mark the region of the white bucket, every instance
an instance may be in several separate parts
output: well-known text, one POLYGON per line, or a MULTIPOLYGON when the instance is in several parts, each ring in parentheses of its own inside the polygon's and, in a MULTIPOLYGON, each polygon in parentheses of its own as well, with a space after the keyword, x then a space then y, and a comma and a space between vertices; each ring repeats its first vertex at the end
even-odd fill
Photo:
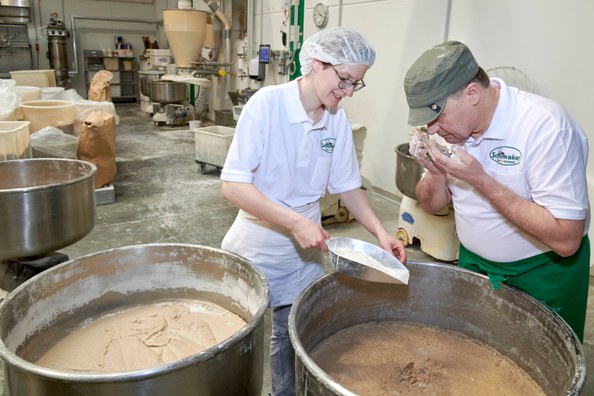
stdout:
POLYGON ((32 158, 32 154, 30 144, 29 121, 0 121, 0 161, 32 158))
POLYGON ((197 120, 190 120, 189 123, 189 127, 190 131, 194 130, 201 127, 202 126, 201 121, 197 120))

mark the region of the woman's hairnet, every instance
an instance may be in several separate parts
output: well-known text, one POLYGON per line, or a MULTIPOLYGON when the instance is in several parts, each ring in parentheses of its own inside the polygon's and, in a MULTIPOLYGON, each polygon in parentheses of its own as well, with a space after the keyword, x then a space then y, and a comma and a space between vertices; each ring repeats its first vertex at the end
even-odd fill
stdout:
POLYGON ((359 64, 371 67, 375 60, 375 50, 371 43, 367 40, 359 33, 351 28, 339 27, 331 27, 323 30, 307 38, 303 44, 300 52, 301 74, 306 76, 312 69, 313 58, 333 65, 346 64, 359 64))

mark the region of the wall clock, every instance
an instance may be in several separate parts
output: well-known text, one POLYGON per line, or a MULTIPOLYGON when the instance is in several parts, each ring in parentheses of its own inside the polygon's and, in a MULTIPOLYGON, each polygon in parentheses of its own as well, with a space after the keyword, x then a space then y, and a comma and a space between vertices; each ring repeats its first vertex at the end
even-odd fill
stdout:
POLYGON ((313 21, 315 25, 319 28, 321 28, 325 27, 329 19, 328 6, 322 3, 317 3, 319 4, 316 4, 313 10, 313 21))

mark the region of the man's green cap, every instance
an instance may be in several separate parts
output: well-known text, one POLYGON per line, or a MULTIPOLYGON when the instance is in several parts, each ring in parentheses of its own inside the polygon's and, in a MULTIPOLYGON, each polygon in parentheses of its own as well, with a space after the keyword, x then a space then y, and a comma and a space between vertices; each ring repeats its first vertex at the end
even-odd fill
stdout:
POLYGON ((443 110, 447 97, 462 88, 475 76, 479 69, 479 65, 470 50, 463 44, 457 41, 447 41, 426 51, 415 61, 406 74, 404 81, 404 88, 409 108, 408 124, 412 126, 416 126, 428 124, 437 118, 443 110))

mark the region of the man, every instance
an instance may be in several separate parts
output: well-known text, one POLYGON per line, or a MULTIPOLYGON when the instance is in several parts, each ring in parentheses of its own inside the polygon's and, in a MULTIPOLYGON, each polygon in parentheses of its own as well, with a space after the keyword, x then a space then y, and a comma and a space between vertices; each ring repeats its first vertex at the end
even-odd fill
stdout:
POLYGON ((404 79, 404 87, 409 107, 409 124, 415 126, 427 125, 428 135, 438 134, 452 145, 453 156, 449 157, 433 145, 411 147, 415 159, 427 169, 417 188, 419 203, 426 212, 434 213, 452 203, 456 214, 456 226, 460 243, 459 266, 488 275, 495 290, 503 282, 521 289, 547 305, 565 319, 582 342, 588 294, 590 249, 587 233, 590 217, 586 175, 588 144, 581 127, 560 105, 549 99, 510 87, 503 80, 489 77, 479 65, 470 50, 461 42, 449 41, 425 51, 411 66, 404 79))

